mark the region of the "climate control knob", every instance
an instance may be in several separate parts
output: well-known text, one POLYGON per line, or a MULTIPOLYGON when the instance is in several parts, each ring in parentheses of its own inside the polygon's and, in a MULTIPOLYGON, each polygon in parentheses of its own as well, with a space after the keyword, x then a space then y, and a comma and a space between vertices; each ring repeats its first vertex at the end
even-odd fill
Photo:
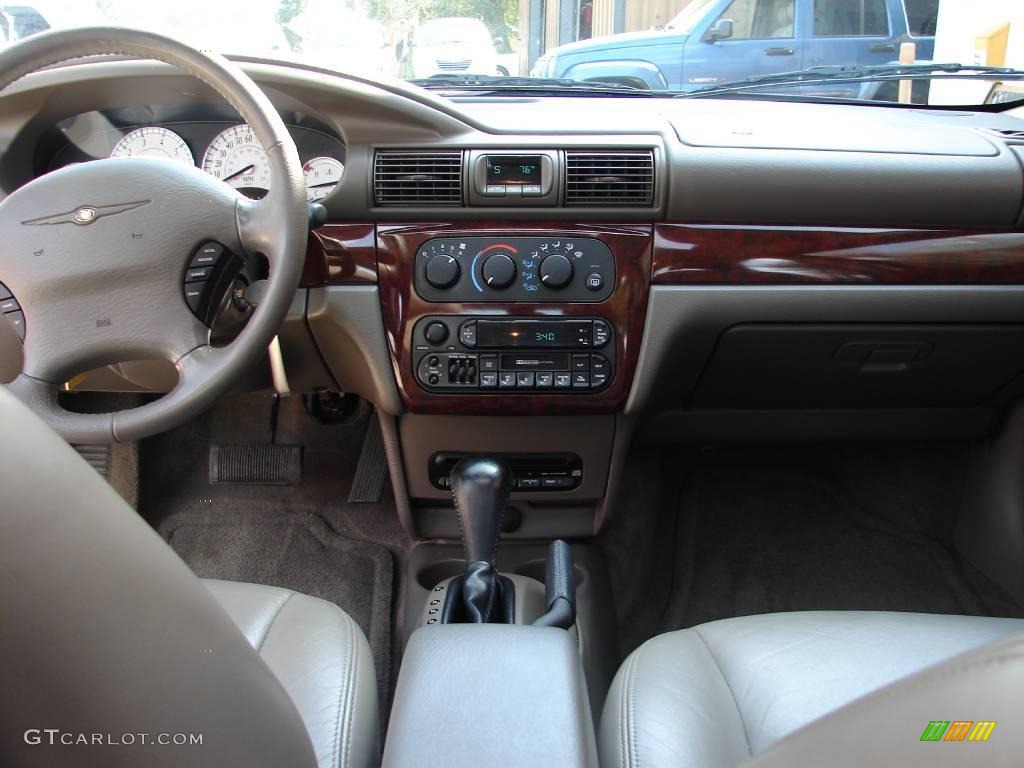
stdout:
POLYGON ((541 263, 539 272, 541 283, 548 288, 557 289, 563 288, 571 282, 574 270, 572 264, 568 258, 560 254, 554 254, 545 258, 541 263))
POLYGON ((425 276, 428 283, 435 288, 443 290, 451 287, 458 282, 461 272, 459 262, 451 256, 446 254, 439 254, 430 259, 426 265, 425 276))
POLYGON ((489 288, 500 290, 509 287, 515 279, 517 270, 516 265, 511 257, 503 253, 495 253, 486 258, 481 268, 484 282, 489 288))

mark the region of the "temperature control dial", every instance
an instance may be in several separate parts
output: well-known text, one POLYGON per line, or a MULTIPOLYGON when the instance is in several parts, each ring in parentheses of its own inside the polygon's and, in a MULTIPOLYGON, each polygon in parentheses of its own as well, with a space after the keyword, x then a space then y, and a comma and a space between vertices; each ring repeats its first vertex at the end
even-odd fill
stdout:
POLYGON ((428 283, 436 289, 446 289, 458 282, 461 272, 459 262, 449 254, 439 254, 430 259, 426 267, 426 278, 428 283))
POLYGON ((554 254, 545 258, 542 262, 539 269, 541 283, 548 288, 558 289, 563 288, 571 282, 574 271, 572 264, 568 258, 560 254, 554 254))
POLYGON ((517 272, 516 264, 508 254, 502 253, 495 253, 488 256, 484 262, 481 269, 484 282, 489 288, 501 290, 510 286, 515 279, 517 272))

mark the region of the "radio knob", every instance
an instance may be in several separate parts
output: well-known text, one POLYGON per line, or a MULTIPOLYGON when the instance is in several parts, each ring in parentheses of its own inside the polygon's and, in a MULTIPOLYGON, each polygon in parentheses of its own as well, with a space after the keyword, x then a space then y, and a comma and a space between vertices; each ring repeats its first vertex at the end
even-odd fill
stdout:
POLYGON ((482 266, 482 273, 485 284, 492 289, 500 290, 509 287, 515 279, 517 270, 515 262, 507 255, 503 253, 496 253, 486 258, 482 266))
POLYGON ((443 323, 434 321, 430 323, 426 326, 424 335, 427 341, 432 345, 437 346, 444 343, 450 335, 447 326, 443 323))
POLYGON ((558 289, 565 287, 571 282, 574 270, 571 261, 561 254, 554 254, 545 258, 540 265, 540 280, 547 288, 558 289))
POLYGON ((425 275, 427 282, 435 288, 443 290, 452 287, 459 280, 461 269, 458 261, 450 255, 444 254, 439 254, 428 261, 426 266, 425 275))

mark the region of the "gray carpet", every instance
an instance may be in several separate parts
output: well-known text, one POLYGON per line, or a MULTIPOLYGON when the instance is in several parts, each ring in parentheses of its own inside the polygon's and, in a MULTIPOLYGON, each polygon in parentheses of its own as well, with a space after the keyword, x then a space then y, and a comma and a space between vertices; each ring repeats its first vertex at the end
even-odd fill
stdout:
POLYGON ((608 554, 619 615, 622 649, 625 654, 652 635, 727 617, 794 610, 879 610, 981 615, 1021 615, 1020 607, 1006 602, 1005 595, 959 558, 951 544, 952 523, 959 503, 968 446, 889 446, 772 446, 672 452, 634 457, 632 470, 639 503, 629 503, 600 541, 608 554), (652 553, 649 570, 639 577, 634 554, 642 546, 652 553))

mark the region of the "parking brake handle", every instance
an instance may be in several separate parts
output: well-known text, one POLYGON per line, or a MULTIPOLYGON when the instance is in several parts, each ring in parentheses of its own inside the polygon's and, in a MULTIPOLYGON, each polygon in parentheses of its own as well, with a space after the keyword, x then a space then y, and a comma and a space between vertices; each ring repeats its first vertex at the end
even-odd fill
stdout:
POLYGON ((568 629, 574 625, 576 616, 575 573, 571 549, 568 543, 562 540, 553 540, 549 548, 545 571, 545 599, 546 613, 534 622, 534 626, 547 626, 568 629))

